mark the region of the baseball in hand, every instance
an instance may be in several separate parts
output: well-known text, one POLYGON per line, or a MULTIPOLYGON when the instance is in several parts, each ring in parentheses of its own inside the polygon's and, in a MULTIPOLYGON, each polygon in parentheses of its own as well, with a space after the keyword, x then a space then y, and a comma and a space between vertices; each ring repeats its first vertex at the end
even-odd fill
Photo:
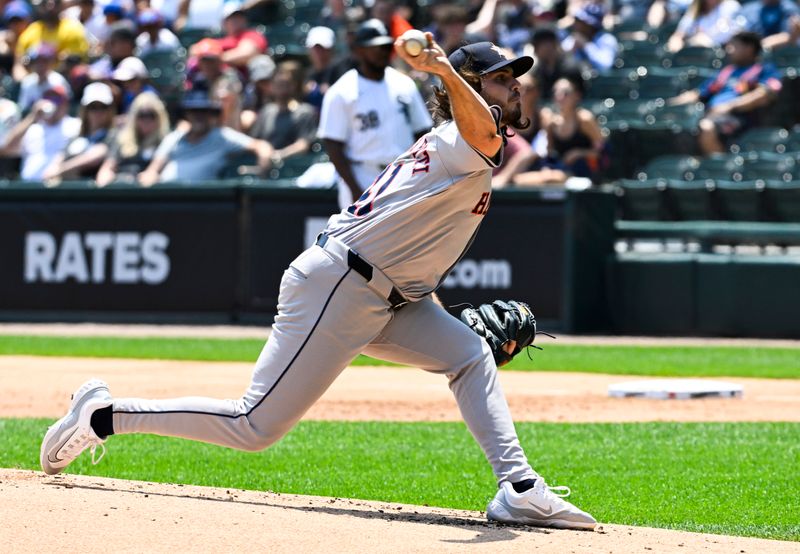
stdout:
POLYGON ((415 57, 419 55, 428 45, 427 37, 422 31, 415 29, 411 29, 402 34, 401 38, 404 42, 404 49, 410 56, 415 57))

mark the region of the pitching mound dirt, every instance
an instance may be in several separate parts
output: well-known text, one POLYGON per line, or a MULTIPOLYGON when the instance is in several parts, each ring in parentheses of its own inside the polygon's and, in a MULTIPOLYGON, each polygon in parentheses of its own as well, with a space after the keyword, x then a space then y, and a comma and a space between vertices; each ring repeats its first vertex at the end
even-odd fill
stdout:
MULTIPOLYGON (((800 380, 752 379, 726 379, 744 386, 744 399, 658 400, 609 398, 606 391, 609 384, 633 379, 629 376, 565 373, 501 372, 500 379, 516 421, 587 422, 674 421, 800 421, 800 380)), ((68 408, 70 394, 87 378, 100 377, 108 381, 113 395, 153 398, 184 396, 240 397, 249 382, 253 364, 167 361, 30 357, 0 357, 0 379, 4 392, 0 397, 0 417, 60 417, 68 408)), ((461 417, 444 377, 409 368, 357 367, 347 369, 324 396, 306 415, 306 419, 422 421, 460 421, 461 417)))
POLYGON ((482 513, 363 501, 174 485, 66 475, 49 477, 35 471, 0 470, 0 496, 4 509, 3 532, 0 536, 0 552, 242 552, 246 551, 293 552, 493 552, 569 552, 573 553, 636 552, 771 553, 798 552, 798 545, 785 542, 612 525, 604 526, 603 532, 579 532, 535 529, 486 523, 482 513))

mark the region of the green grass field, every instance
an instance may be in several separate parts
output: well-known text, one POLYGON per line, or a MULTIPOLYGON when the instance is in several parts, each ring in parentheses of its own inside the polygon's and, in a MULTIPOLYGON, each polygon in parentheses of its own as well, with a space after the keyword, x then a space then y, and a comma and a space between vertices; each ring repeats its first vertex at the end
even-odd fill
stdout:
MULTIPOLYGON (((800 378, 800 349, 766 347, 674 347, 563 345, 545 339, 541 341, 546 350, 542 352, 532 351, 532 360, 521 354, 504 369, 531 371, 565 371, 658 376, 800 378)), ((222 340, 177 338, 105 338, 14 336, 0 336, 0 355, 76 356, 213 361, 232 361, 255 362, 264 341, 257 339, 222 340)), ((391 365, 384 362, 362 356, 355 360, 355 365, 391 365)))
MULTIPOLYGON (((800 466, 800 423, 713 423, 565 424, 519 423, 516 428, 534 466, 554 485, 568 484, 573 490, 572 500, 605 522, 800 541, 800 483, 796 477, 800 466)), ((92 466, 86 454, 70 468, 70 472, 121 478, 390 501, 477 510, 482 510, 496 487, 489 466, 462 423, 303 422, 282 441, 264 452, 251 454, 181 440, 150 436, 117 436, 108 442, 109 453, 99 466, 92 466)), ((527 371, 569 371, 641 375, 800 378, 800 348, 600 346, 566 345, 543 341, 546 351, 535 352, 532 360, 520 354, 507 369, 527 371)), ((255 362, 264 341, 157 338, 108 338, 0 336, 0 355, 69 356, 255 362)), ((0 419, 0 467, 38 469, 38 447, 49 420, 0 419)), ((387 365, 379 361, 360 356, 355 365, 387 365)))
MULTIPOLYGON (((800 541, 800 498, 797 475, 800 458, 800 425, 785 423, 685 424, 657 423, 625 424, 562 424, 518 423, 520 438, 535 466, 553 485, 568 485, 574 490, 571 500, 605 522, 800 541)), ((303 422, 273 448, 253 454, 181 440, 150 436, 119 436, 107 441, 108 453, 98 466, 92 466, 87 453, 71 466, 69 472, 121 478, 390 501, 477 510, 483 510, 495 487, 489 466, 462 423, 365 423, 303 422)), ((38 446, 49 420, 0 419, 0 466, 38 470, 38 446)))

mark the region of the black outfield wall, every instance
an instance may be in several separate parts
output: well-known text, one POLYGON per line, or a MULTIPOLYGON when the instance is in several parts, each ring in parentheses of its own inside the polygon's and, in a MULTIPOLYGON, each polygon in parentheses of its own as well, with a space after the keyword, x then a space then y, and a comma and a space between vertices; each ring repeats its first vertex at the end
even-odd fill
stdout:
MULTIPOLYGON (((284 268, 315 238, 336 206, 334 191, 240 186, 205 185, 192 187, 158 186, 151 189, 50 190, 15 187, 0 189, 0 318, 10 320, 184 321, 188 322, 237 321, 269 323, 276 310, 278 287, 284 268)), ((536 191, 496 191, 475 242, 438 291, 446 305, 515 298, 530 302, 540 323, 557 330, 581 331, 602 330, 609 326, 605 295, 606 261, 613 249, 613 195, 600 192, 567 193, 560 190, 536 191)))

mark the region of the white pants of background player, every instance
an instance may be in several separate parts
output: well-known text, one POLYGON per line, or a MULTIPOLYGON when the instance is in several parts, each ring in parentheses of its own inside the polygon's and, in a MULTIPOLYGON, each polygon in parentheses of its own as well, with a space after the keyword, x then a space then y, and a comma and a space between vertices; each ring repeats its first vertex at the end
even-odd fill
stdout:
POLYGON ((498 378, 496 367, 489 346, 468 328, 428 297, 392 311, 387 300, 386 277, 378 271, 369 283, 357 272, 347 267, 345 259, 314 245, 294 261, 284 274, 281 285, 278 310, 271 335, 256 364, 250 386, 241 399, 227 400, 193 397, 168 400, 116 399, 113 404, 114 433, 149 433, 187 438, 245 450, 261 450, 274 443, 292 428, 327 389, 352 359, 362 352, 381 359, 407 364, 445 375, 468 427, 482 448, 498 480, 515 482, 535 476, 520 446, 498 378))

